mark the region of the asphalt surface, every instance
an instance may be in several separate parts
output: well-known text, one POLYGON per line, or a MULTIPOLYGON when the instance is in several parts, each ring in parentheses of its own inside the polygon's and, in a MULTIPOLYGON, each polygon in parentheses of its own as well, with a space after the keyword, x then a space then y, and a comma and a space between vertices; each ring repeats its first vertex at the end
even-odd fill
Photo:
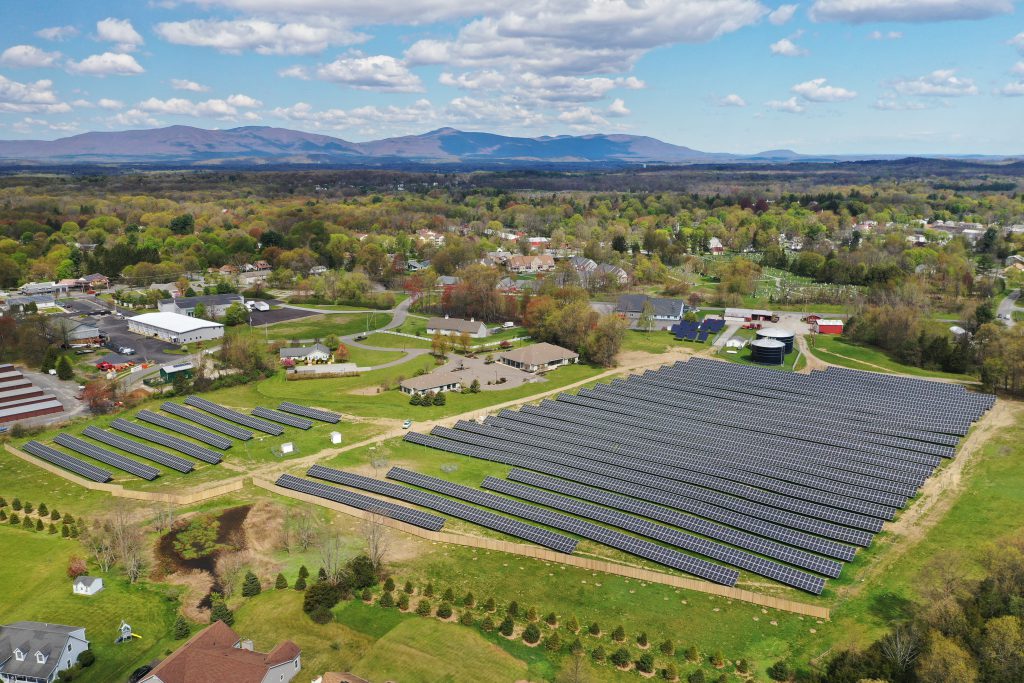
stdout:
MULTIPOLYGON (((286 306, 268 311, 251 311, 250 316, 252 326, 271 324, 313 316, 320 313, 315 310, 296 308, 286 306)), ((326 311, 330 313, 335 313, 335 311, 326 311)))
POLYGON ((1010 294, 1001 301, 997 311, 998 318, 1008 326, 1013 327, 1016 323, 1013 319, 1013 311, 1024 312, 1024 307, 1019 306, 1020 297, 1022 292, 1018 289, 1010 294))

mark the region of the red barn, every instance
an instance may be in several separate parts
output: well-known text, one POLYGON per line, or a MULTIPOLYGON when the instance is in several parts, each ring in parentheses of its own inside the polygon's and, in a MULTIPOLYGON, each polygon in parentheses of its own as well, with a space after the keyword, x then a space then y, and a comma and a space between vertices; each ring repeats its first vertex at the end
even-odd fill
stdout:
POLYGON ((814 328, 817 333, 822 334, 843 334, 844 324, 842 320, 834 319, 835 320, 821 319, 814 323, 814 328))

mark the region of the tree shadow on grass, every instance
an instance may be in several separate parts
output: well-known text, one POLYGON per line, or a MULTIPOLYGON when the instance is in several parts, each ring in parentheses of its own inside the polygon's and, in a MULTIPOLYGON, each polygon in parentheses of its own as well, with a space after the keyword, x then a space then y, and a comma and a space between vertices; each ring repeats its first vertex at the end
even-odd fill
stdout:
POLYGON ((914 613, 914 605, 913 601, 900 594, 892 592, 884 592, 872 596, 868 609, 872 615, 887 622, 897 622, 906 620, 912 617, 914 613))

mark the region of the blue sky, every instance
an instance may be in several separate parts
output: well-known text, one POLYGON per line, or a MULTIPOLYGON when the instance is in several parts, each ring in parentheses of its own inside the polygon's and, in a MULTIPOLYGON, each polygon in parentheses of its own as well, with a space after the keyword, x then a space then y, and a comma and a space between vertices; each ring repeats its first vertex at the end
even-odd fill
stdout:
POLYGON ((794 4, 754 0, 403 0, 136 0, 132 2, 85 2, 66 0, 5 0, 0 36, 0 139, 55 138, 82 132, 182 124, 213 128, 264 124, 318 132, 355 141, 422 132, 444 126, 517 135, 574 134, 596 132, 641 134, 707 151, 750 152, 786 147, 805 153, 940 153, 1024 154, 1024 4, 1014 0, 812 0, 794 4))

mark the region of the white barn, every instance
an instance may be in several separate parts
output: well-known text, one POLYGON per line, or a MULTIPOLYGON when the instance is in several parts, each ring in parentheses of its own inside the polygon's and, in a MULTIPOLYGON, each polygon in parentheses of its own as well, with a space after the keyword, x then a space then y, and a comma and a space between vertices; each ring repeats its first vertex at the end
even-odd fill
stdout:
POLYGON ((224 333, 224 326, 219 323, 170 312, 155 312, 132 317, 128 319, 128 331, 144 336, 157 338, 171 343, 180 344, 223 338, 224 333))

